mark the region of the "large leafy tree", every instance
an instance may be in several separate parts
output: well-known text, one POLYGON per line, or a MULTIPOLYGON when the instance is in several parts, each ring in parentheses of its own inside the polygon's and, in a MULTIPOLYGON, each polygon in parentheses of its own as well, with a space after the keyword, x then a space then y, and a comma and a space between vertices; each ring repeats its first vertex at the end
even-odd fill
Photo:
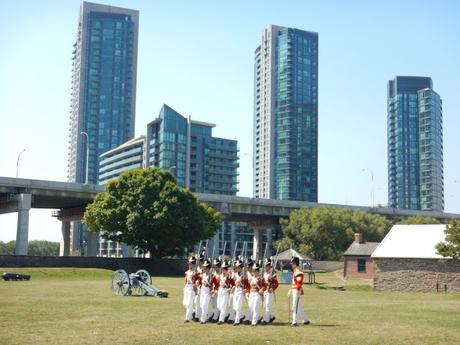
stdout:
POLYGON ((454 220, 446 227, 445 234, 446 234, 445 241, 437 244, 436 248, 439 254, 445 257, 450 257, 454 259, 460 259, 460 220, 454 220))
POLYGON ((281 222, 283 234, 286 236, 280 241, 282 250, 291 247, 317 260, 334 260, 341 259, 344 252, 352 242, 354 237, 354 232, 361 232, 366 241, 381 241, 391 227, 391 223, 382 216, 369 214, 361 211, 356 211, 323 207, 308 209, 301 209, 291 212, 289 219, 283 219, 281 222))
POLYGON ((98 194, 94 200, 86 209, 83 222, 88 225, 90 231, 99 231, 105 239, 121 242, 131 245, 145 252, 150 252, 153 257, 171 256, 183 253, 185 247, 192 245, 200 240, 212 237, 218 229, 220 224, 220 214, 200 201, 189 191, 178 186, 170 172, 155 167, 145 169, 133 169, 122 174, 117 178, 108 182, 104 192, 98 194))
POLYGON ((421 224, 440 224, 440 222, 436 219, 431 217, 419 216, 411 216, 413 217, 409 217, 397 223, 398 224, 404 225, 421 224))

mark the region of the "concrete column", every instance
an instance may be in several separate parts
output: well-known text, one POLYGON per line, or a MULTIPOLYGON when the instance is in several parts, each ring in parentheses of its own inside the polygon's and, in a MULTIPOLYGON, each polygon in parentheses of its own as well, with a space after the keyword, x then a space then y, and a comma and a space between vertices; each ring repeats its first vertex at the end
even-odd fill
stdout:
POLYGON ((71 224, 71 252, 80 252, 81 254, 80 236, 81 222, 79 221, 72 221, 71 224))
POLYGON ((99 232, 96 233, 92 232, 88 232, 87 243, 87 251, 86 256, 97 256, 98 251, 99 237, 99 232))
POLYGON ((237 226, 236 222, 233 221, 230 223, 231 227, 231 253, 230 255, 232 256, 235 250, 236 242, 236 232, 237 226))
POLYGON ((15 255, 28 255, 28 243, 29 211, 31 207, 31 202, 32 198, 31 194, 20 194, 18 197, 18 213, 17 232, 15 250, 15 255))
POLYGON ((262 243, 262 238, 263 240, 262 233, 262 228, 256 227, 254 227, 253 249, 253 256, 254 260, 257 260, 262 259, 263 254, 262 243))
POLYGON ((61 229, 63 238, 62 247, 60 251, 62 256, 69 256, 70 254, 70 221, 62 221, 61 229))

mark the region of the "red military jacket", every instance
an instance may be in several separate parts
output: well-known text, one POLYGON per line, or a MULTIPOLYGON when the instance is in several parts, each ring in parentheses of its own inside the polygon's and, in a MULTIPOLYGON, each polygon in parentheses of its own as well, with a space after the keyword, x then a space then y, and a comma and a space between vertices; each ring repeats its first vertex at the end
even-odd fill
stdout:
POLYGON ((261 294, 266 290, 266 285, 263 279, 260 275, 256 276, 254 274, 249 282, 250 286, 250 291, 253 292, 257 292, 261 294))
POLYGON ((304 275, 302 271, 300 269, 296 268, 293 273, 292 280, 291 289, 292 289, 299 291, 302 295, 303 293, 303 289, 302 284, 303 286, 304 275))
POLYGON ((219 289, 220 283, 220 275, 216 274, 214 274, 212 280, 212 291, 215 292, 219 289))
POLYGON ((278 288, 279 284, 279 283, 275 274, 265 272, 264 275, 264 281, 266 285, 266 289, 272 289, 273 292, 278 288))

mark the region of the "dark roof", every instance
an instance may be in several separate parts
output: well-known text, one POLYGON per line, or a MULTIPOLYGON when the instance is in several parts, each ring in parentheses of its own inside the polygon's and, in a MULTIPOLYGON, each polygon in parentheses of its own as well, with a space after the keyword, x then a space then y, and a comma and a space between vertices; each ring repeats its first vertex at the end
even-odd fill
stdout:
POLYGON ((360 242, 362 243, 353 242, 345 252, 344 255, 355 255, 370 256, 380 243, 378 242, 360 242))

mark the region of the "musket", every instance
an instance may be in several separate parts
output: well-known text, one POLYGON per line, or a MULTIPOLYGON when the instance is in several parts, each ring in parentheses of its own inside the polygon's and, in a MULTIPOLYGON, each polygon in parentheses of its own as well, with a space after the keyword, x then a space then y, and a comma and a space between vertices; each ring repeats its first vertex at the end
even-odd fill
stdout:
POLYGON ((205 245, 205 255, 204 253, 205 259, 208 259, 209 257, 209 252, 208 248, 209 250, 208 246, 209 240, 206 240, 205 245))
POLYGON ((265 261, 267 253, 268 247, 269 242, 267 240, 264 251, 263 258, 262 260, 265 261))
POLYGON ((224 242, 224 243, 222 255, 222 260, 224 258, 227 244, 227 241, 224 242))
POLYGON ((233 251, 232 262, 232 266, 236 260, 236 253, 239 242, 237 241, 235 244, 235 246, 233 251))
POLYGON ((280 243, 279 242, 277 249, 275 259, 274 266, 272 268, 272 274, 275 269, 276 271, 276 267, 278 260, 278 255, 280 247, 280 243))
POLYGON ((198 252, 197 250, 197 255, 199 256, 201 252, 202 240, 199 242, 198 252))

